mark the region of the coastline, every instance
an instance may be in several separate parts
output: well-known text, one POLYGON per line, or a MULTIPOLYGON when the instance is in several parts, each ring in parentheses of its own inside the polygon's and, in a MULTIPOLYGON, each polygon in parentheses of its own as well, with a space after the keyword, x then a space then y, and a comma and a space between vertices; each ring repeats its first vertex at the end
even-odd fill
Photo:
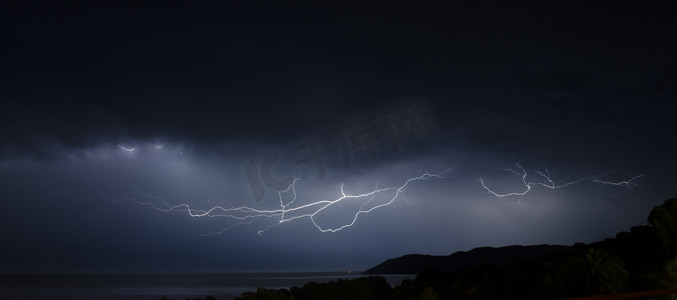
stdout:
MULTIPOLYGON (((325 272, 278 272, 170 273, 17 273, 0 273, 0 298, 15 299, 104 299, 109 300, 134 299, 157 299, 161 297, 176 299, 214 297, 218 299, 232 299, 246 292, 254 292, 259 287, 270 289, 288 289, 294 286, 300 287, 310 282, 322 283, 344 279, 350 280, 374 275, 366 274, 362 272, 329 271, 325 272)), ((385 277, 390 285, 394 286, 406 279, 413 279, 416 274, 374 274, 385 277)))

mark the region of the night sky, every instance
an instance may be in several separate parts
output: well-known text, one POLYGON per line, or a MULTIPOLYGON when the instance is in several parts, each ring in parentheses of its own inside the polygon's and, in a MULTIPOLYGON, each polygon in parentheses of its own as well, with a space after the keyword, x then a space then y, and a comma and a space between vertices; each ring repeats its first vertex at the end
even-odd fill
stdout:
POLYGON ((53 1, 2 1, 0 11, 0 272, 208 271, 364 270, 387 259, 411 253, 444 255, 481 246, 568 244, 597 241, 645 223, 650 209, 677 194, 677 121, 676 5, 667 1, 595 3, 355 4, 250 3, 246 1, 90 1, 61 3, 53 1), (427 173, 435 175, 404 183, 427 173), (369 195, 340 199, 344 195, 369 195))

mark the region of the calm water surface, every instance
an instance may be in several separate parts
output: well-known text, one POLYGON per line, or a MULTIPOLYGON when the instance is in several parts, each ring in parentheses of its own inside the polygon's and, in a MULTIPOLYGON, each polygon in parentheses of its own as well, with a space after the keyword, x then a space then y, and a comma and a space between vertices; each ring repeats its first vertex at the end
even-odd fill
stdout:
MULTIPOLYGON (((140 274, 0 274, 0 299, 7 299, 105 299, 109 300, 130 299, 136 300, 147 299, 158 299, 163 296, 172 299, 201 298, 210 295, 219 299, 232 299, 248 291, 254 291, 259 287, 276 289, 294 286, 302 286, 310 281, 321 282, 327 282, 340 279, 353 279, 365 276, 357 273, 349 274, 342 272, 304 272, 300 273, 224 273, 140 274)), ((416 275, 384 275, 392 286, 398 284, 405 279, 413 279, 416 275)))

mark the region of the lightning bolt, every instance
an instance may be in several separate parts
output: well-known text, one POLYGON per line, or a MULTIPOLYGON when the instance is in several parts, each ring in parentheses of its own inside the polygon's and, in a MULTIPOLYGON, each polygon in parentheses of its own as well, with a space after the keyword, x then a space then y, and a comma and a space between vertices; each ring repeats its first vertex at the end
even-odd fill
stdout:
POLYGON ((632 177, 631 179, 625 181, 615 182, 606 181, 597 179, 593 179, 592 181, 597 183, 611 185, 624 187, 631 188, 638 186, 638 183, 634 181, 640 178, 646 176, 643 174, 632 177))
POLYGON ((344 185, 340 185, 340 196, 330 200, 320 200, 301 205, 294 206, 298 196, 295 188, 302 178, 297 178, 284 190, 278 192, 279 208, 270 210, 266 210, 245 206, 233 207, 216 206, 206 210, 196 209, 187 204, 171 205, 161 198, 144 192, 138 192, 133 196, 120 199, 112 202, 132 201, 145 206, 149 206, 154 209, 163 212, 184 212, 193 217, 226 218, 237 222, 218 232, 209 233, 203 235, 218 235, 238 225, 250 224, 260 219, 277 219, 277 222, 257 231, 259 235, 275 226, 301 219, 309 219, 319 232, 337 232, 354 225, 360 216, 392 204, 415 182, 444 178, 453 169, 448 169, 439 173, 425 173, 417 177, 409 178, 402 185, 379 188, 378 185, 370 192, 358 194, 350 194, 345 192, 344 185), (351 221, 336 227, 324 227, 318 224, 318 214, 341 203, 351 201, 360 203, 360 208, 354 214, 351 221), (382 195, 384 200, 376 201, 377 197, 382 195), (292 198, 286 202, 285 198, 292 198), (291 197, 285 197, 288 193, 291 197))
POLYGON ((519 164, 515 164, 519 171, 512 169, 505 169, 505 171, 512 173, 521 177, 521 180, 524 186, 524 190, 520 192, 513 192, 501 194, 496 192, 485 184, 484 179, 480 178, 479 180, 483 188, 491 195, 502 198, 516 196, 524 196, 530 192, 534 187, 539 186, 554 190, 563 188, 572 185, 578 184, 585 181, 589 181, 601 184, 632 188, 638 186, 637 180, 647 175, 643 174, 635 176, 625 181, 614 182, 601 179, 609 174, 602 174, 583 177, 577 180, 569 181, 559 184, 555 184, 550 175, 547 169, 544 171, 536 171, 536 174, 544 181, 527 181, 528 172, 519 164))
MULTIPOLYGON (((171 205, 160 197, 141 191, 135 193, 128 197, 112 201, 114 203, 125 201, 132 201, 144 206, 148 206, 155 210, 163 212, 183 212, 193 218, 222 218, 235 222, 229 226, 219 231, 203 234, 203 236, 219 235, 239 225, 251 224, 261 220, 270 220, 274 222, 262 227, 258 231, 259 236, 272 228, 283 224, 303 219, 308 219, 319 232, 337 232, 355 225, 361 216, 392 204, 398 199, 403 198, 405 203, 412 204, 407 201, 405 191, 416 182, 445 178, 453 169, 448 169, 439 173, 425 173, 416 177, 409 178, 400 185, 384 187, 377 185, 367 193, 346 193, 345 184, 340 184, 337 197, 323 200, 318 200, 303 204, 298 203, 299 195, 297 191, 297 185, 304 179, 296 177, 285 190, 277 191, 279 207, 272 209, 262 209, 246 206, 234 206, 226 201, 228 205, 224 206, 220 205, 205 209, 196 209, 186 203, 171 205), (322 225, 322 213, 343 203, 352 203, 360 206, 347 220, 338 225, 330 226, 322 225)), ((633 188, 639 185, 638 181, 647 175, 642 174, 623 181, 612 181, 605 179, 609 173, 588 176, 559 183, 555 182, 547 169, 535 171, 535 175, 531 175, 519 164, 515 164, 516 168, 503 170, 520 177, 523 187, 520 191, 505 193, 497 192, 486 184, 483 177, 479 179, 481 186, 490 194, 498 198, 513 197, 523 197, 537 187, 555 190, 582 183, 586 181, 607 185, 629 188, 633 188), (539 178, 532 181, 530 177, 539 178)))

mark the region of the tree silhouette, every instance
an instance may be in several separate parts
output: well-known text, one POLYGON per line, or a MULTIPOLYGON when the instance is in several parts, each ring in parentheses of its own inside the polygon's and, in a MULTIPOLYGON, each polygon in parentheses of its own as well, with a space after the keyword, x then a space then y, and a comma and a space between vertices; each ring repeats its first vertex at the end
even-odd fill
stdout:
POLYGON ((629 280, 629 274, 625 269, 623 260, 618 256, 614 255, 607 251, 596 248, 587 248, 574 257, 569 264, 568 269, 567 276, 574 279, 574 284, 581 288, 583 285, 586 295, 594 295, 616 293, 627 291, 629 280))
POLYGON ((418 297, 417 296, 416 300, 440 300, 440 298, 438 294, 434 292, 432 288, 430 287, 426 287, 422 294, 418 297))
POLYGON ((677 288, 677 258, 671 260, 666 263, 663 272, 663 276, 662 282, 661 282, 664 288, 677 288))
POLYGON ((649 214, 648 221, 655 229, 663 244, 663 249, 666 256, 665 259, 668 260, 674 257, 675 255, 672 251, 677 245, 677 198, 673 198, 665 201, 662 205, 654 207, 649 214))

